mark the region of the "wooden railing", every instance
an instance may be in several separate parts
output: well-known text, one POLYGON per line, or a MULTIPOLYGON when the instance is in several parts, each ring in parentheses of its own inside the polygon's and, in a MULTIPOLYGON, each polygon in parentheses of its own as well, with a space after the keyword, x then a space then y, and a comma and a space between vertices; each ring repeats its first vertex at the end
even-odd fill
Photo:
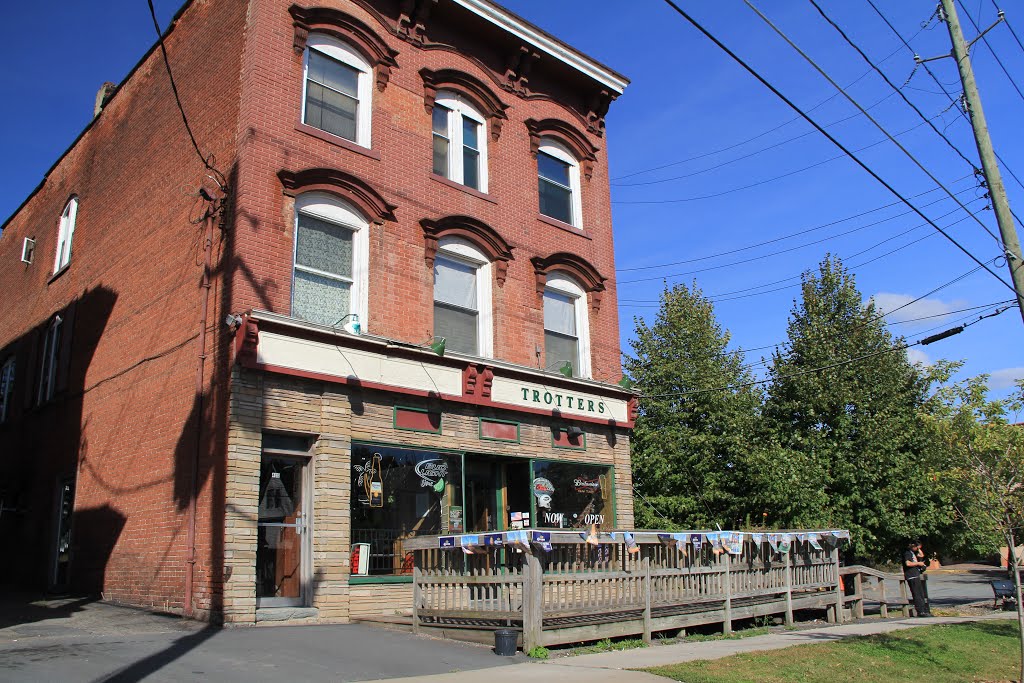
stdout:
POLYGON ((460 549, 438 552, 436 538, 419 538, 406 547, 416 551, 413 585, 413 630, 429 627, 472 629, 521 628, 525 648, 639 634, 649 643, 652 632, 721 622, 724 633, 732 632, 733 620, 779 614, 791 625, 795 609, 825 609, 831 622, 841 620, 845 598, 839 589, 841 571, 836 548, 814 549, 808 542, 795 542, 790 553, 775 553, 765 544, 744 543, 742 553, 734 555, 687 543, 683 551, 662 543, 655 532, 642 537, 638 532, 639 551, 631 555, 622 541, 589 545, 573 533, 552 541, 551 551, 524 551, 506 547, 488 547, 465 557, 460 549))
POLYGON ((908 590, 905 578, 901 575, 886 573, 860 564, 840 568, 840 575, 843 579, 845 592, 843 602, 849 606, 853 618, 863 618, 865 601, 877 602, 879 606, 880 616, 884 618, 888 616, 888 607, 895 607, 901 610, 903 617, 909 617, 914 610, 908 599, 908 590))

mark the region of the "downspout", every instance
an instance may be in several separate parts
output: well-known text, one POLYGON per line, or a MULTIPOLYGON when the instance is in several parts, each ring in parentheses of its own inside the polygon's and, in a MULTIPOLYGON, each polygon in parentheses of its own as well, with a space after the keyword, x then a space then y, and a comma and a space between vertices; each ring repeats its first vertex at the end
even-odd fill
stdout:
POLYGON ((198 337, 198 359, 196 377, 195 397, 196 415, 195 421, 196 443, 191 465, 190 486, 187 517, 187 552, 183 615, 191 618, 194 614, 194 578, 196 559, 197 504, 198 490, 198 473, 202 447, 204 400, 204 375, 206 355, 206 334, 208 325, 209 301, 211 287, 210 276, 212 257, 212 242, 215 217, 217 212, 212 202, 204 217, 205 225, 204 261, 201 284, 201 307, 198 337))

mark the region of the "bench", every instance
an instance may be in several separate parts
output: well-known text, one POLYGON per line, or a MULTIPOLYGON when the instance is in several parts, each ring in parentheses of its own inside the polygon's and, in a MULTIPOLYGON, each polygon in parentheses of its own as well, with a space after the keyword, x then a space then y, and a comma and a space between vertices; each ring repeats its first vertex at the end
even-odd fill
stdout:
POLYGON ((1011 602, 1015 603, 1016 599, 1014 582, 1009 580, 993 580, 991 584, 994 594, 993 610, 997 608, 999 599, 1002 599, 1004 606, 1011 602))

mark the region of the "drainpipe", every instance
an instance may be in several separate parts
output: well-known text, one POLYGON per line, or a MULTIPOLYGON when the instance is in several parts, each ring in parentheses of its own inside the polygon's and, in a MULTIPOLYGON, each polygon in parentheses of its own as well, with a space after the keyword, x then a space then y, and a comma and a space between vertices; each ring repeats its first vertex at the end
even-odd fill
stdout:
POLYGON ((204 399, 204 374, 206 355, 206 336, 208 321, 209 300, 211 287, 210 276, 212 257, 212 246, 214 223, 217 212, 212 202, 204 218, 205 224, 204 261, 201 284, 201 310, 198 337, 198 357, 195 393, 196 417, 196 445, 191 464, 191 473, 187 517, 187 554, 185 579, 184 616, 192 617, 194 613, 194 578, 196 559, 197 501, 198 493, 198 472, 202 446, 204 399))

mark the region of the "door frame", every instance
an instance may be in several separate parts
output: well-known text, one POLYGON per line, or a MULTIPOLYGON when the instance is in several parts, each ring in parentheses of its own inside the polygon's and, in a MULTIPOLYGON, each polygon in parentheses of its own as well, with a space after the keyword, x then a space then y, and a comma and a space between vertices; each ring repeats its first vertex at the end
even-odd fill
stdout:
MULTIPOLYGON (((283 435, 307 438, 310 446, 306 451, 281 448, 261 447, 260 461, 261 469, 264 456, 287 458, 300 462, 302 469, 301 481, 302 489, 301 503, 303 523, 300 534, 300 594, 298 598, 276 597, 256 597, 256 608, 293 607, 304 607, 312 605, 313 549, 313 526, 314 449, 318 437, 307 434, 285 434, 283 435)), ((257 514, 257 545, 259 536, 258 530, 259 520, 257 514)))
POLYGON ((48 592, 64 592, 70 588, 71 580, 71 569, 73 560, 75 507, 77 499, 77 477, 75 473, 61 475, 57 477, 53 505, 54 515, 50 539, 49 555, 50 559, 47 586, 48 592), (67 522, 67 529, 69 536, 68 559, 67 575, 64 582, 58 583, 59 546, 61 533, 61 516, 62 500, 64 485, 71 482, 71 508, 67 522))

